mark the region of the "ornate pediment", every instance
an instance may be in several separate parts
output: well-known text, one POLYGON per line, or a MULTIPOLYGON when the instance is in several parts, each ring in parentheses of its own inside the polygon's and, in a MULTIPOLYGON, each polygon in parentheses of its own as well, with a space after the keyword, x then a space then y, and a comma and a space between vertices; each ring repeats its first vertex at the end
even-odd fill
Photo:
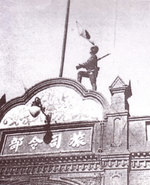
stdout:
POLYGON ((17 127, 27 126, 44 125, 45 123, 45 115, 40 111, 36 117, 36 114, 34 108, 32 105, 36 97, 40 99, 46 115, 51 114, 52 116, 51 122, 54 123, 70 122, 75 121, 86 121, 84 120, 92 121, 101 120, 103 119, 103 115, 107 108, 108 104, 101 94, 93 91, 87 91, 85 88, 75 81, 67 79, 61 78, 53 79, 42 82, 36 85, 27 91, 24 96, 14 99, 4 105, 0 111, 1 117, 0 128, 4 128, 17 127))

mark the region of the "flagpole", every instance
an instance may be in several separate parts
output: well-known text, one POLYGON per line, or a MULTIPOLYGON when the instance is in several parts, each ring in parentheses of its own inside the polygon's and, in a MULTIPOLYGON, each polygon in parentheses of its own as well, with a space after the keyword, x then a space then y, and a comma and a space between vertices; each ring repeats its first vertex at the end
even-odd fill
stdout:
POLYGON ((66 15, 65 22, 64 34, 63 43, 62 53, 61 62, 60 70, 59 77, 62 77, 63 75, 64 62, 65 58, 66 45, 67 37, 68 26, 69 16, 70 2, 70 0, 68 0, 67 5, 66 15))

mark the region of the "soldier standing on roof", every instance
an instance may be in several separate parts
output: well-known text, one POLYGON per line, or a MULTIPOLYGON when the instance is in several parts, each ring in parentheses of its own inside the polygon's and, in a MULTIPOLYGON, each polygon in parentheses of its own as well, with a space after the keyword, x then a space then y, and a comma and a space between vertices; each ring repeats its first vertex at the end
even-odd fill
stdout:
POLYGON ((99 49, 98 46, 95 45, 90 48, 90 54, 91 54, 90 58, 87 60, 88 61, 82 64, 80 64, 77 66, 76 67, 77 70, 81 68, 85 68, 87 70, 85 71, 79 71, 78 74, 77 78, 78 82, 80 82, 81 84, 82 78, 82 77, 86 77, 89 78, 92 86, 92 90, 96 90, 95 91, 97 90, 96 79, 98 74, 99 68, 97 65, 97 60, 98 62, 96 54, 97 53, 99 49))

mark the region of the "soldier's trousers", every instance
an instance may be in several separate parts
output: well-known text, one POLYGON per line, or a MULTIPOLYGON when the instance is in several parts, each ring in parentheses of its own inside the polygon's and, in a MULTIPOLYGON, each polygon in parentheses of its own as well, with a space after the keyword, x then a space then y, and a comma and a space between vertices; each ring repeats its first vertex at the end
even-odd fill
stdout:
POLYGON ((95 72, 80 71, 79 70, 77 78, 78 82, 80 82, 81 84, 82 78, 83 77, 89 78, 92 86, 92 90, 97 90, 96 81, 97 74, 93 73, 95 72))

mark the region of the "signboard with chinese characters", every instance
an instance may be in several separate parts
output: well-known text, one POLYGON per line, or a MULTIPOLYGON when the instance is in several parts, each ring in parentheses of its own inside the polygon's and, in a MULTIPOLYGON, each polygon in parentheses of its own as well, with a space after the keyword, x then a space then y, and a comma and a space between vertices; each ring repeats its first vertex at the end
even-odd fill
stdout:
POLYGON ((53 134, 52 140, 49 144, 45 144, 43 140, 45 133, 44 131, 36 132, 29 132, 10 134, 6 134, 4 140, 3 146, 1 151, 2 155, 15 155, 32 154, 55 153, 72 152, 89 151, 89 153, 92 149, 92 145, 93 127, 86 127, 84 128, 79 128, 81 129, 76 128, 72 129, 61 129, 52 132, 53 134))

